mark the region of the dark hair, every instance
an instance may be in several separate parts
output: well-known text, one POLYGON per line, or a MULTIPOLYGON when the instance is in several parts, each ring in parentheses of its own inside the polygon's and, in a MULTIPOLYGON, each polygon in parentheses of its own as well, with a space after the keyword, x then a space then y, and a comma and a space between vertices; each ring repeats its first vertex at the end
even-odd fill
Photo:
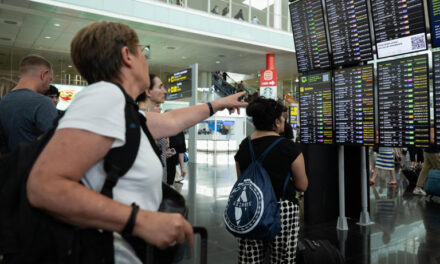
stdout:
POLYGON ((53 95, 57 95, 58 97, 60 96, 60 92, 59 91, 54 85, 50 85, 49 88, 49 89, 45 94, 46 96, 53 95))
POLYGON ((49 69, 49 70, 52 68, 50 63, 44 58, 38 55, 31 55, 27 56, 21 60, 19 68, 20 74, 24 74, 26 73, 32 68, 40 66, 43 66, 49 69))
POLYGON ((246 109, 246 114, 251 117, 254 125, 257 130, 268 131, 274 131, 274 123, 277 118, 280 118, 285 108, 283 105, 272 99, 267 99, 263 97, 257 97, 252 100, 249 104, 246 109))
MULTIPOLYGON (((146 101, 147 98, 146 93, 147 92, 144 92, 140 94, 136 99, 136 101, 137 103, 146 101)), ((149 74, 150 82, 150 87, 147 89, 152 90, 155 84, 155 81, 154 80, 157 76, 154 74, 149 74)))
POLYGON ((127 46, 130 52, 135 55, 138 55, 137 47, 139 40, 135 31, 127 25, 116 22, 96 22, 88 26, 83 28, 76 34, 71 43, 71 54, 72 60, 79 72, 87 81, 90 84, 100 81, 120 81, 120 70, 122 63, 121 48, 127 46))

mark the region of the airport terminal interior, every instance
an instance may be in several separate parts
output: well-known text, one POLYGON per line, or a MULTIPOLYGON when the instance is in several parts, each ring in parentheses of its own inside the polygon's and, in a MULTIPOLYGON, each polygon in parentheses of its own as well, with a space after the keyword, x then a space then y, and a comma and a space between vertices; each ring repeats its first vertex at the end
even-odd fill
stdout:
MULTIPOLYGON (((75 68, 70 55, 71 40, 80 29, 96 21, 112 21, 127 24, 137 32, 140 44, 147 45, 150 52, 148 69, 162 80, 167 90, 166 100, 161 106, 162 111, 176 109, 204 103, 242 91, 247 93, 241 100, 248 102, 260 96, 277 100, 287 107, 286 121, 293 134, 292 142, 303 152, 309 185, 306 192, 297 194, 300 211, 300 239, 327 240, 343 255, 347 264, 440 264, 440 171, 426 157, 440 155, 440 68, 440 1, 434 0, 0 0, 0 80, 19 81, 19 62, 30 53, 45 57, 53 65, 53 84, 60 92, 57 109, 65 112, 78 93, 87 88, 87 83, 75 68), (427 180, 419 177, 425 165, 427 180)), ((224 215, 230 192, 237 180, 235 156, 241 142, 256 130, 243 107, 239 113, 219 112, 184 132, 189 160, 185 163, 187 175, 181 179, 179 167, 173 187, 185 197, 189 210, 188 219, 192 225, 206 228, 208 232, 207 263, 214 264, 238 263, 238 240, 226 229, 224 215)), ((200 238, 180 263, 201 263, 200 238)))

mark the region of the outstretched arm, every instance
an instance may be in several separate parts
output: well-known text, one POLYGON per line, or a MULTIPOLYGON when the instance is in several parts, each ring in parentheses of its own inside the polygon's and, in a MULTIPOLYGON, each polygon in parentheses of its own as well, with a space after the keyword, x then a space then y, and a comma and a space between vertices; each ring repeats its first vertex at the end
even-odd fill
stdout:
MULTIPOLYGON (((187 128, 192 126, 209 117, 210 115, 210 110, 207 104, 202 104, 200 105, 192 106, 171 111, 162 114, 147 112, 146 111, 147 125, 152 135, 156 139, 175 135, 187 128)), ((244 103, 237 100, 247 92, 242 92, 216 100, 211 102, 214 113, 220 110, 228 109, 231 114, 236 110, 239 112, 240 107, 246 107, 248 103, 244 103)))

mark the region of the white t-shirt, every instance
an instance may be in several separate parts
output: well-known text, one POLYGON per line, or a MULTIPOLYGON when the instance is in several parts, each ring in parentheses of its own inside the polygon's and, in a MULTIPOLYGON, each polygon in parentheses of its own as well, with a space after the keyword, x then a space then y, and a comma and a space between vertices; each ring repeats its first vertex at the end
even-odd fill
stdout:
MULTIPOLYGON (((125 99, 123 93, 116 85, 106 82, 99 82, 89 86, 79 93, 73 101, 63 118, 61 119, 57 129, 70 128, 81 129, 89 131, 99 135, 115 138, 111 148, 119 147, 125 144, 125 99)), ((162 166, 160 161, 153 149, 146 135, 141 130, 141 138, 139 150, 135 161, 132 167, 124 176, 120 178, 113 190, 113 199, 122 203, 129 205, 134 202, 139 205, 141 209, 153 211, 157 211, 159 207, 162 197, 162 166)), ((118 233, 114 233, 115 259, 115 263, 141 263, 128 243, 125 242, 118 233)), ((94 190, 100 192, 103 186, 106 176, 103 166, 103 160, 99 160, 85 175, 82 180, 85 186, 94 190)))

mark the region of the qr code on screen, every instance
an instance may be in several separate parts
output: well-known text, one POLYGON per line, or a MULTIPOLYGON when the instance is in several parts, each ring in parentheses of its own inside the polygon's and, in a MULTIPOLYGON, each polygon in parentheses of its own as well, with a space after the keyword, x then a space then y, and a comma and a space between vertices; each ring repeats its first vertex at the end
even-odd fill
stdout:
POLYGON ((424 35, 421 35, 417 36, 411 37, 411 40, 412 50, 416 50, 425 49, 426 47, 425 37, 424 35))

